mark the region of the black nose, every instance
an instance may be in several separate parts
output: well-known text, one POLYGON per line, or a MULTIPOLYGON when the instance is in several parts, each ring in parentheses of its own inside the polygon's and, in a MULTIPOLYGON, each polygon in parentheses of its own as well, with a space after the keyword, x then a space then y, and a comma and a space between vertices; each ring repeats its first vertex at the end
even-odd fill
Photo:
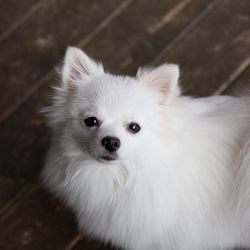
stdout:
POLYGON ((102 144, 106 150, 110 152, 114 152, 118 150, 120 146, 120 140, 118 138, 109 136, 107 136, 102 139, 102 144))

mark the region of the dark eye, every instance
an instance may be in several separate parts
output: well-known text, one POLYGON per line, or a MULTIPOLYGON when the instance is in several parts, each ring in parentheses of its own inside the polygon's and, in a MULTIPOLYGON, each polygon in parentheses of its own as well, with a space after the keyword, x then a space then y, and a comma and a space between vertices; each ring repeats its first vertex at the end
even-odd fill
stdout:
POLYGON ((84 121, 86 125, 86 126, 90 127, 97 126, 99 123, 98 119, 95 117, 87 117, 84 121))
POLYGON ((130 123, 128 126, 128 130, 132 133, 138 133, 141 129, 140 125, 134 122, 130 123))

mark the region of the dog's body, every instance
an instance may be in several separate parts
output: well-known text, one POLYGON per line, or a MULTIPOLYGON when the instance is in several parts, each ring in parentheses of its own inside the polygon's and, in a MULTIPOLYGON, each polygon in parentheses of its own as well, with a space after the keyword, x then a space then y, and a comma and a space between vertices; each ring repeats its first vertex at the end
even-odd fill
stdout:
POLYGON ((177 66, 166 64, 152 70, 139 71, 136 78, 116 76, 104 73, 101 65, 94 62, 78 49, 70 48, 67 53, 62 74, 62 86, 56 91, 54 103, 48 110, 49 121, 54 133, 54 140, 42 175, 49 188, 62 198, 77 214, 80 229, 96 238, 122 248, 136 250, 161 250, 166 249, 191 250, 224 249, 237 246, 250 246, 250 101, 248 97, 226 97, 192 98, 179 96, 178 78, 179 74, 177 66))

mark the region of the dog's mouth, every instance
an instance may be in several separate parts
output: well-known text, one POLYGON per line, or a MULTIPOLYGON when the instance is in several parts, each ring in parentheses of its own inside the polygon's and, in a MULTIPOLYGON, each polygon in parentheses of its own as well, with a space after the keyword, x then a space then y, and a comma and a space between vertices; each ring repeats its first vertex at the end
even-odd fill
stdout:
POLYGON ((100 158, 105 161, 113 161, 117 159, 116 157, 109 155, 102 155, 100 158))

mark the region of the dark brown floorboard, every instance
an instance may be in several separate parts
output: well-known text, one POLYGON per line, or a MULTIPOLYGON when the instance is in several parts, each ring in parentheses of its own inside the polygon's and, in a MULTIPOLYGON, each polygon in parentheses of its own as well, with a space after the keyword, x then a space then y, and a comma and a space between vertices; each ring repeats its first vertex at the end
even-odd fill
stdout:
POLYGON ((7 30, 11 29, 11 31, 14 27, 12 26, 16 26, 17 29, 18 27, 20 22, 21 24, 26 17, 27 16, 29 16, 29 13, 32 12, 32 9, 36 9, 36 5, 38 5, 41 0, 21 0, 23 1, 15 0, 7 0, 1 2, 0 15, 0 40, 2 40, 2 36, 6 37, 7 35, 10 31, 7 30))
POLYGON ((229 88, 222 94, 228 94, 237 96, 241 96, 250 95, 250 66, 249 66, 236 81, 229 86, 229 88))
POLYGON ((62 250, 68 242, 68 240, 74 236, 76 232, 76 226, 74 223, 74 219, 71 213, 66 210, 63 205, 49 195, 43 190, 34 186, 32 191, 20 205, 16 211, 14 210, 10 215, 12 219, 4 221, 1 226, 5 230, 0 232, 0 250, 11 250, 15 249, 22 250, 26 249, 43 250, 62 250), (57 226, 55 231, 55 225, 57 226))
MULTIPOLYGON (((181 78, 185 93, 198 96, 211 95, 222 83, 226 81, 231 73, 234 72, 240 63, 249 57, 250 42, 250 31, 249 33, 250 20, 249 16, 250 10, 249 0, 244 0, 239 2, 233 1, 225 1, 215 9, 215 11, 206 18, 197 29, 193 32, 179 45, 166 54, 161 54, 161 60, 157 63, 164 62, 174 62, 180 65, 182 72, 181 78)), ((128 65, 128 67, 132 68, 135 66, 128 65)))
POLYGON ((28 20, 5 40, 0 45, 0 67, 1 69, 0 80, 2 88, 8 89, 0 99, 0 118, 16 103, 31 89, 52 69, 53 65, 59 63, 65 51, 67 45, 72 45, 76 44, 93 31, 121 2, 114 0, 93 1, 89 0, 73 0, 71 1, 64 0, 60 1, 43 1, 39 9, 32 13, 28 20))

